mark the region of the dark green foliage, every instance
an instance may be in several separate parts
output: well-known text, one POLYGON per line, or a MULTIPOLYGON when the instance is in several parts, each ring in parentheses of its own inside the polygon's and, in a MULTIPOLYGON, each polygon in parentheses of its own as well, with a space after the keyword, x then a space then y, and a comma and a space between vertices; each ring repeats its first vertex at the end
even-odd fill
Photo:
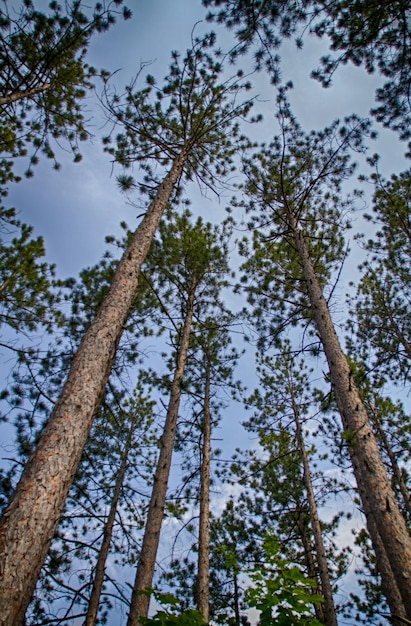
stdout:
MULTIPOLYGON (((77 0, 65 3, 64 7, 54 0, 49 5, 47 12, 40 11, 32 0, 24 0, 19 8, 9 7, 7 2, 2 0, 0 12, 0 27, 1 31, 0 46, 0 152, 11 157, 27 155, 30 143, 33 151, 26 175, 32 175, 32 166, 37 163, 39 151, 54 160, 57 169, 52 140, 67 142, 73 152, 75 162, 81 159, 77 141, 86 139, 88 135, 82 103, 91 86, 96 70, 84 61, 93 34, 107 30, 121 12, 120 7, 122 0, 99 2, 92 8, 77 0)), ((123 8, 123 17, 130 17, 129 9, 123 8)))
POLYGON ((328 55, 322 59, 322 68, 312 74, 328 87, 338 65, 350 62, 356 65, 363 65, 368 73, 374 73, 378 71, 381 76, 388 80, 376 90, 376 99, 378 106, 371 111, 373 115, 386 126, 399 132, 400 139, 408 140, 411 136, 411 110, 409 97, 411 86, 411 8, 408 0, 398 0, 383 2, 364 0, 339 0, 332 2, 321 1, 312 3, 314 11, 318 13, 318 22, 313 24, 313 31, 321 37, 326 36, 330 38, 332 51, 337 55, 328 55))
POLYGON ((235 76, 227 78, 222 76, 224 69, 222 55, 214 49, 216 36, 212 33, 201 39, 195 39, 192 47, 183 58, 178 52, 173 52, 169 73, 162 87, 157 85, 153 76, 147 76, 145 89, 135 90, 135 81, 126 88, 124 98, 107 89, 106 98, 108 111, 115 127, 120 126, 122 132, 106 137, 103 141, 107 150, 126 171, 117 179, 124 191, 134 190, 138 186, 142 192, 152 197, 163 177, 161 166, 166 168, 184 150, 187 156, 182 180, 196 180, 202 189, 218 190, 227 175, 234 170, 233 156, 243 139, 239 133, 238 118, 247 114, 252 103, 241 99, 238 95, 251 88, 250 82, 243 80, 243 72, 239 71, 235 76), (136 162, 145 173, 144 180, 138 185, 128 171, 136 162))
POLYGON ((411 359, 411 315, 410 296, 411 274, 411 174, 409 170, 401 174, 394 176, 387 182, 375 177, 376 189, 373 202, 373 213, 369 218, 377 228, 375 237, 366 241, 365 246, 370 255, 368 260, 363 265, 363 275, 359 284, 355 304, 356 319, 351 325, 357 337, 357 347, 360 351, 363 360, 371 356, 373 369, 395 381, 408 382, 411 359))
POLYGON ((17 331, 35 331, 40 325, 50 330, 53 323, 58 320, 57 304, 59 299, 57 293, 53 288, 54 267, 42 260, 45 255, 44 243, 41 237, 33 238, 33 228, 17 219, 15 210, 0 208, 0 326, 6 325, 17 331))
POLYGON ((216 7, 217 11, 209 14, 209 18, 224 24, 235 31, 238 43, 233 52, 234 58, 248 50, 252 44, 256 43, 255 61, 258 69, 267 68, 273 82, 278 83, 280 76, 280 59, 277 50, 284 38, 295 36, 297 46, 302 48, 306 32, 312 32, 321 37, 327 37, 332 53, 321 58, 321 68, 311 72, 324 86, 330 86, 334 73, 340 64, 351 63, 364 66, 368 73, 378 72, 387 81, 376 92, 377 107, 371 111, 378 121, 398 132, 401 139, 409 140, 411 133, 411 109, 410 105, 411 73, 411 9, 408 0, 399 0, 383 2, 364 0, 337 0, 330 2, 323 0, 302 0, 281 2, 277 0, 202 0, 205 7, 216 7))
MULTIPOLYGON (((342 198, 342 185, 354 172, 355 164, 351 159, 351 151, 364 151, 364 138, 369 132, 369 123, 354 116, 346 119, 344 125, 337 121, 325 129, 305 134, 291 112, 283 89, 279 93, 277 118, 282 132, 269 146, 263 145, 260 152, 244 161, 244 171, 247 179, 243 189, 247 198, 240 203, 250 216, 247 226, 252 233, 252 244, 245 238, 240 246, 240 253, 246 258, 241 279, 253 309, 252 316, 262 345, 276 344, 284 330, 293 326, 310 324, 312 315, 300 258, 297 253, 294 236, 297 229, 307 244, 313 266, 321 285, 328 296, 332 293, 331 280, 338 272, 345 255, 344 233, 350 226, 348 213, 355 203, 356 193, 342 198)), ((310 328, 308 337, 316 334, 310 328)), ((318 350, 314 342, 310 348, 318 350)))

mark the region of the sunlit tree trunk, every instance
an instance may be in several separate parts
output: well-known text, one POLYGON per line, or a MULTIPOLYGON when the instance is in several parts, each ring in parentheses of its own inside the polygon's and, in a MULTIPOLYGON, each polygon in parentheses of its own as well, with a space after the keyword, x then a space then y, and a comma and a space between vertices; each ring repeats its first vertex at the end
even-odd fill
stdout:
POLYGON ((185 319, 178 350, 177 361, 172 384, 170 398, 163 433, 160 444, 160 450, 148 512, 143 540, 134 583, 127 626, 135 626, 140 625, 140 617, 147 617, 151 595, 143 592, 151 589, 165 506, 168 483, 176 432, 177 421, 181 395, 181 385, 186 364, 192 323, 196 285, 196 277, 193 275, 187 302, 185 319))
POLYGON ((140 225, 135 232, 118 266, 109 291, 97 315, 85 335, 74 358, 66 384, 47 424, 35 452, 26 466, 14 495, 0 522, 0 626, 18 626, 22 621, 35 587, 38 576, 51 542, 93 421, 93 417, 97 408, 110 372, 119 340, 136 292, 139 273, 164 210, 182 173, 187 154, 185 148, 174 161, 171 169, 161 184, 140 225))

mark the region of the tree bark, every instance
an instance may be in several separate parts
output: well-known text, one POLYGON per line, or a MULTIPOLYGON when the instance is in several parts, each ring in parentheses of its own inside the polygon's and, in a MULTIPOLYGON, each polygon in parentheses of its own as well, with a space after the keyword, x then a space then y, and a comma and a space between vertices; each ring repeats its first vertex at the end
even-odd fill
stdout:
POLYGON ((130 429, 125 448, 123 452, 121 464, 116 478, 114 491, 112 496, 109 514, 104 528, 103 539, 100 549, 95 570, 93 585, 84 626, 95 626, 96 622, 104 579, 106 562, 109 551, 114 523, 121 491, 127 466, 128 457, 132 442, 134 430, 134 424, 130 429))
POLYGON ((86 333, 76 354, 67 380, 43 433, 36 450, 27 464, 15 493, 0 522, 0 626, 17 626, 21 623, 33 593, 40 570, 50 545, 85 444, 87 440, 94 416, 111 369, 119 340, 136 292, 140 268, 148 252, 155 232, 172 193, 182 173, 188 149, 184 148, 174 161, 170 171, 161 184, 144 218, 135 233, 117 268, 109 291, 93 322, 86 333))
POLYGON ((172 384, 170 398, 161 443, 160 452, 157 464, 141 550, 133 589, 127 626, 140 626, 140 617, 147 617, 150 600, 150 592, 153 579, 162 523, 164 514, 168 482, 175 439, 178 414, 181 396, 181 385, 186 364, 189 345, 194 307, 194 300, 196 288, 196 277, 193 275, 186 307, 186 314, 177 357, 177 362, 172 384))
POLYGON ((43 85, 25 90, 15 92, 6 96, 0 97, 0 105, 5 105, 10 104, 19 100, 28 98, 32 97, 37 94, 43 92, 47 90, 51 87, 51 83, 44 83, 43 85))
POLYGON ((316 555, 316 560, 320 581, 322 594, 324 598, 324 604, 321 608, 324 614, 324 619, 327 626, 338 626, 328 567, 322 535, 315 496, 311 478, 311 473, 304 441, 300 420, 298 408, 294 398, 292 386, 290 384, 290 391, 292 398, 292 405, 296 430, 297 441, 303 466, 303 475, 307 496, 316 555))
MULTIPOLYGON (((344 437, 348 445, 355 475, 371 539, 375 549, 378 539, 374 534, 377 528, 392 571, 392 577, 384 582, 385 588, 396 584, 400 592, 407 617, 411 619, 411 539, 391 486, 369 419, 358 390, 353 381, 348 361, 339 343, 327 304, 324 298, 320 283, 314 269, 305 240, 297 225, 294 215, 290 211, 288 218, 300 260, 313 316, 326 356, 336 400, 342 420, 344 431, 344 437)), ((376 550, 378 570, 384 575, 378 561, 378 555, 376 550)))
POLYGON ((210 396, 210 364, 207 358, 205 386, 203 425, 203 439, 201 473, 200 503, 199 526, 198 571, 198 592, 197 608, 202 614, 205 622, 208 623, 209 619, 209 562, 210 540, 209 525, 210 509, 209 511, 210 497, 211 431, 210 396))

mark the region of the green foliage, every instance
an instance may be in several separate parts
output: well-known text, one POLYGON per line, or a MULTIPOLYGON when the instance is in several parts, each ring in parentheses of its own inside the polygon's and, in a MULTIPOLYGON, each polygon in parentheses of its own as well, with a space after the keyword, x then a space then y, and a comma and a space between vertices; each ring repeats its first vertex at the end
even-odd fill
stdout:
POLYGON ((252 86, 242 79, 242 71, 228 79, 223 76, 223 60, 218 50, 214 51, 215 35, 211 33, 202 39, 195 39, 192 47, 182 58, 178 52, 173 52, 169 73, 166 77, 162 86, 157 85, 153 76, 147 76, 145 89, 135 90, 135 82, 126 88, 125 102, 114 92, 106 91, 107 106, 116 128, 122 128, 122 132, 104 138, 105 148, 126 171, 117 180, 124 191, 134 190, 138 185, 128 171, 136 162, 145 173, 144 179, 137 187, 152 198, 163 175, 155 172, 154 163, 166 167, 182 152, 186 157, 182 180, 196 180, 202 188, 215 191, 234 168, 233 157, 240 143, 245 141, 240 135, 237 119, 247 114, 252 103, 241 99, 241 94, 252 86))
POLYGON ((305 577, 299 568, 280 556, 280 546, 274 535, 267 535, 264 542, 264 563, 254 569, 248 573, 253 585, 246 593, 246 598, 250 606, 254 607, 261 611, 259 626, 288 626, 292 624, 304 626, 321 626, 320 622, 312 616, 312 605, 324 602, 321 597, 312 593, 312 588, 316 585, 315 581, 305 577))
POLYGON ((45 255, 44 243, 41 237, 33 238, 33 228, 23 223, 16 218, 15 210, 0 208, 0 325, 6 325, 17 331, 33 331, 40 326, 46 327, 49 331, 53 323, 59 319, 57 305, 59 298, 53 287, 54 267, 42 260, 45 255))
MULTIPOLYGON (((24 0, 19 8, 2 0, 0 12, 0 109, 1 113, 0 130, 0 152, 11 157, 26 156, 30 143, 33 149, 27 174, 32 176, 32 166, 38 162, 38 153, 41 152, 55 161, 55 168, 59 167, 55 159, 52 140, 67 142, 73 152, 75 162, 81 159, 77 142, 88 138, 82 103, 91 86, 96 70, 84 61, 93 34, 107 30, 116 20, 122 0, 96 3, 95 7, 91 8, 81 1, 66 2, 64 8, 54 0, 49 4, 48 11, 44 12, 36 8, 36 3, 31 0, 24 0)), ((130 10, 123 8, 124 19, 130 17, 130 10)), ((8 165, 7 157, 1 165, 3 171, 8 165)))
POLYGON ((356 348, 364 362, 372 357, 372 366, 382 376, 386 375, 393 381, 408 381, 411 361, 411 313, 410 298, 411 272, 411 227, 410 218, 411 196, 411 170, 392 177, 390 181, 383 181, 375 177, 376 189, 373 201, 373 214, 369 218, 377 228, 375 237, 366 241, 365 246, 371 257, 362 265, 363 275, 359 284, 355 304, 355 320, 350 326, 356 335, 356 348))
POLYGON ((312 76, 320 81, 323 86, 329 86, 338 67, 350 62, 357 66, 362 65, 369 74, 378 73, 387 81, 376 90, 377 107, 371 110, 376 119, 399 133, 400 139, 410 139, 411 113, 409 94, 411 83, 411 62, 410 58, 411 36, 410 21, 411 13, 409 3, 399 0, 388 2, 371 2, 367 0, 338 0, 331 2, 324 0, 302 0, 298 1, 262 0, 202 0, 205 7, 214 6, 217 10, 209 14, 209 18, 225 25, 235 31, 238 42, 232 53, 233 60, 256 44, 255 57, 257 69, 267 69, 274 84, 280 80, 280 57, 276 51, 284 39, 295 35, 297 47, 302 48, 307 33, 314 33, 319 37, 327 37, 331 53, 321 58, 321 67, 312 72, 312 76))
MULTIPOLYGON (((346 198, 342 197, 342 185, 356 170, 350 154, 365 151, 364 139, 370 132, 369 122, 352 115, 341 124, 338 120, 325 129, 305 134, 292 113, 284 90, 280 90, 277 105, 277 117, 282 132, 268 146, 263 145, 260 151, 244 161, 244 171, 247 181, 244 185, 244 199, 239 203, 250 216, 247 225, 252 235, 241 242, 240 252, 246 259, 242 267, 243 275, 241 279, 253 309, 252 316, 262 346, 277 345, 285 328, 299 325, 308 326, 313 318, 313 310, 309 300, 302 259, 297 251, 296 238, 303 237, 307 246, 311 263, 325 294, 334 274, 338 272, 345 253, 344 233, 350 226, 347 213, 355 206, 356 192, 346 198)), ((316 332, 310 329, 308 337, 316 337, 316 332)))
POLYGON ((172 594, 166 593, 160 593, 155 590, 151 590, 156 601, 164 606, 164 610, 160 610, 151 618, 140 618, 141 623, 145 626, 206 626, 206 622, 204 620, 202 615, 199 611, 192 609, 188 609, 180 611, 178 609, 179 602, 172 594))
POLYGON ((321 59, 323 67, 312 74, 326 86, 330 84, 334 73, 339 65, 351 62, 355 65, 363 65, 368 73, 375 73, 377 69, 380 75, 388 80, 376 90, 377 107, 371 111, 378 121, 398 132, 401 139, 410 139, 411 115, 409 95, 411 84, 411 60, 410 56, 411 38, 410 20, 411 12, 409 4, 400 0, 382 3, 363 0, 348 1, 340 0, 331 3, 321 0, 312 3, 318 12, 319 20, 311 29, 320 37, 327 36, 331 43, 330 48, 337 56, 328 55, 321 59))

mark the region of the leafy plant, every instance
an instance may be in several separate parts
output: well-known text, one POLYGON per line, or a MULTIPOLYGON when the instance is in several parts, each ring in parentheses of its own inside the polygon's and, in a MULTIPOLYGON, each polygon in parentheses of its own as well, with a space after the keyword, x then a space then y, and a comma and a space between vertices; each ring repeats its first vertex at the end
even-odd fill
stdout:
POLYGON ((322 597, 312 593, 311 589, 315 585, 315 581, 305 576, 301 569, 286 559, 281 558, 280 551, 280 546, 275 536, 268 534, 265 539, 263 546, 265 555, 265 563, 262 563, 248 574, 253 584, 246 594, 246 598, 250 606, 256 608, 261 611, 259 622, 259 626, 287 626, 291 624, 305 626, 320 626, 321 622, 312 616, 312 606, 324 602, 322 597))
POLYGON ((140 618, 141 623, 145 626, 171 626, 175 625, 184 626, 205 626, 206 624, 201 613, 198 611, 193 609, 189 609, 179 612, 178 607, 180 603, 176 597, 169 593, 161 593, 151 589, 152 595, 156 601, 160 603, 164 608, 164 610, 160 610, 151 618, 140 618))

